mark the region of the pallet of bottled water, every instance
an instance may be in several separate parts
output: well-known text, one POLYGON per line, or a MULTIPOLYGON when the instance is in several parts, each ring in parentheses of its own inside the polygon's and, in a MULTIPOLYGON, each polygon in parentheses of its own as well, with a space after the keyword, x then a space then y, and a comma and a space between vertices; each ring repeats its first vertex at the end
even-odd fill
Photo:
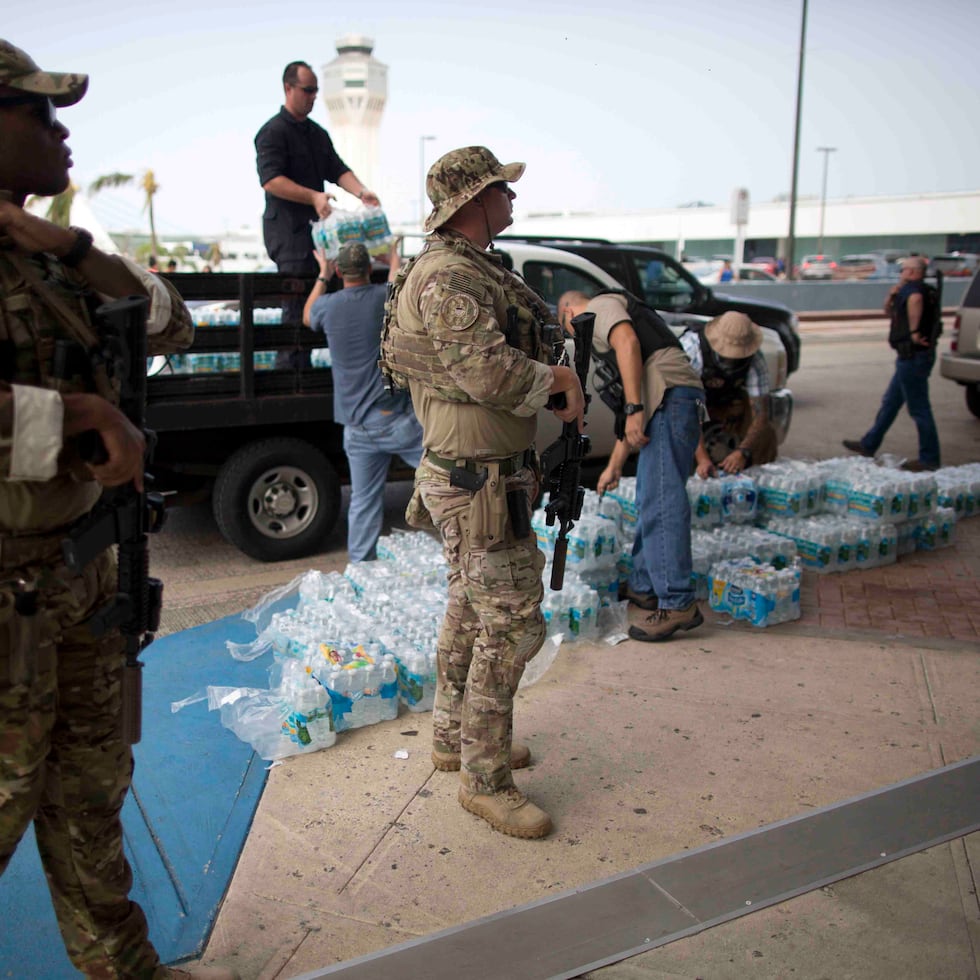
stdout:
POLYGON ((703 479, 695 475, 688 479, 686 489, 691 511, 691 523, 693 528, 708 528, 726 524, 749 524, 756 519, 759 507, 759 491, 754 478, 744 474, 713 477, 703 479))
POLYGON ((747 557, 721 561, 711 567, 709 582, 709 605, 712 610, 728 615, 737 620, 745 620, 756 626, 766 627, 800 618, 800 569, 796 564, 780 569, 747 557))
POLYGON ((954 510, 957 520, 968 518, 980 513, 980 463, 972 463, 959 466, 941 468, 934 473, 937 484, 937 506, 954 510))
POLYGON ((843 572, 858 568, 868 568, 893 563, 898 557, 898 534, 896 525, 828 514, 819 514, 809 518, 778 518, 769 521, 765 528, 774 534, 794 539, 800 563, 804 568, 820 573, 843 572))
POLYGON ((719 562, 749 557, 758 562, 770 565, 778 570, 794 564, 798 555, 795 540, 756 527, 741 525, 733 525, 706 530, 692 529, 692 584, 698 599, 704 600, 709 597, 710 590, 709 583, 711 567, 719 562))
POLYGON ((806 517, 820 512, 823 502, 823 476, 813 466, 800 461, 785 459, 755 467, 749 471, 757 484, 759 495, 759 513, 765 520, 774 517, 806 517))

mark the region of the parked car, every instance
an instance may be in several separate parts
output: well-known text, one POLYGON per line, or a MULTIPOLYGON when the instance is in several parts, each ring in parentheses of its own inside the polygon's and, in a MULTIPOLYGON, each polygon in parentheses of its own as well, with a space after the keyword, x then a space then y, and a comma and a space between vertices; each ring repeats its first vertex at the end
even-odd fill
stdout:
POLYGON ((774 301, 732 296, 715 290, 701 282, 689 269, 663 250, 654 247, 612 242, 604 239, 587 239, 513 235, 498 238, 500 248, 509 250, 511 242, 524 242, 563 250, 583 257, 600 267, 616 281, 662 313, 687 314, 710 318, 729 310, 746 313, 757 325, 777 331, 785 348, 788 374, 798 370, 800 354, 799 320, 795 313, 783 304, 774 301))
MULTIPOLYGON (((734 280, 740 282, 754 281, 777 282, 776 277, 761 266, 744 264, 733 268, 734 280)), ((707 285, 715 285, 720 283, 722 267, 718 266, 696 275, 700 282, 707 285)))
POLYGON ((964 386, 968 410, 980 419, 980 271, 978 271, 967 289, 961 306, 955 316, 952 331, 949 351, 940 356, 940 374, 964 386))
POLYGON ((980 254, 954 252, 947 254, 935 256, 930 260, 930 272, 942 272, 945 277, 968 277, 977 272, 980 267, 980 254))
POLYGON ((762 268, 774 276, 778 273, 778 262, 776 258, 772 256, 755 256, 746 263, 746 265, 762 268))
POLYGON ((821 254, 804 255, 800 264, 799 271, 800 278, 806 280, 832 280, 836 267, 836 263, 831 256, 821 254))
MULTIPOLYGON (((870 278, 875 272, 878 267, 875 256, 870 254, 842 255, 832 276, 833 280, 862 280, 870 278)), ((884 267, 884 260, 879 260, 884 267)))

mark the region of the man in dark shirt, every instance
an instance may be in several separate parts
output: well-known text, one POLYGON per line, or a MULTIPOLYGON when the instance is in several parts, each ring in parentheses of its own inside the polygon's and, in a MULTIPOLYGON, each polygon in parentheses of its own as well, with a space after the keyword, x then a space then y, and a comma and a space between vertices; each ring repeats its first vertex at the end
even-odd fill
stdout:
POLYGON ((929 399, 928 379, 936 359, 936 335, 926 317, 925 288, 923 281, 928 263, 922 256, 912 256, 902 262, 900 283, 890 290, 883 309, 891 319, 889 343, 898 353, 895 372, 886 390, 873 426, 858 440, 844 439, 843 446, 864 456, 874 456, 904 403, 916 425, 919 444, 918 459, 908 459, 901 468, 915 472, 935 470, 940 466, 940 447, 938 433, 929 399))
MULTIPOLYGON (((368 205, 377 206, 381 203, 375 194, 367 188, 338 155, 327 132, 309 118, 318 92, 317 78, 308 64, 298 61, 287 65, 283 74, 284 104, 277 115, 264 124, 255 137, 258 176, 266 197, 263 227, 265 246, 280 273, 312 277, 317 274, 309 223, 331 214, 333 196, 324 191, 324 181, 336 184, 368 205)), ((309 366, 309 351, 279 351, 276 367, 309 366)), ((283 322, 298 323, 302 312, 302 298, 284 302, 283 322)))

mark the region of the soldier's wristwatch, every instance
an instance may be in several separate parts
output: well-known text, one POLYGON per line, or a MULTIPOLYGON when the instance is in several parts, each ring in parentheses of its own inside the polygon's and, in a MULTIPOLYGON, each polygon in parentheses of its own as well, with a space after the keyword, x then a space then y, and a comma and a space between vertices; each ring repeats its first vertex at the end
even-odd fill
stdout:
POLYGON ((93 237, 91 233, 82 228, 72 226, 68 229, 76 234, 75 242, 66 254, 62 256, 60 260, 62 264, 70 268, 75 268, 82 262, 93 246, 93 237))
POLYGON ((644 409, 643 403, 626 403, 624 407, 624 413, 628 416, 635 414, 642 413, 644 409))

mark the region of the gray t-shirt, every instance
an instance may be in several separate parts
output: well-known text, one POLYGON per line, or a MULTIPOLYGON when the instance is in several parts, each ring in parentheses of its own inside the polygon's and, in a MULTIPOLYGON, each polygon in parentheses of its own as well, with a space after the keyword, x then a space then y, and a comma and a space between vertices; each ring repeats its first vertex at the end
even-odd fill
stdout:
POLYGON ((389 411, 408 406, 408 397, 402 393, 390 397, 385 391, 378 365, 386 292, 386 286, 381 283, 346 288, 321 297, 314 302, 310 313, 311 327, 325 334, 330 351, 334 385, 334 413, 336 421, 344 425, 361 425, 370 410, 376 403, 389 411))

